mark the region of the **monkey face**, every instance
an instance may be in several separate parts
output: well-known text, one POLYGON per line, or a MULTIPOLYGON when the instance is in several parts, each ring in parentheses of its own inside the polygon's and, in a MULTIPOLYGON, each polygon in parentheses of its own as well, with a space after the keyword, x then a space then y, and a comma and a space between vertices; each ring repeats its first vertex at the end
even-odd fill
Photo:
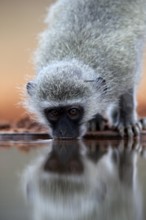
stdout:
POLYGON ((36 114, 38 119, 41 123, 46 124, 50 127, 49 134, 54 138, 73 138, 71 139, 79 138, 83 136, 87 130, 87 122, 91 120, 97 113, 101 113, 107 108, 108 102, 105 96, 106 88, 107 88, 105 80, 93 70, 89 67, 81 64, 75 61, 71 62, 67 61, 60 61, 54 64, 50 64, 42 69, 35 78, 35 79, 27 83, 26 88, 27 92, 25 105, 29 110, 31 112, 36 114))
POLYGON ((58 107, 50 108, 45 109, 44 112, 46 118, 50 125, 52 129, 52 133, 54 138, 76 138, 80 136, 80 130, 81 118, 82 120, 84 113, 84 108, 78 105, 74 105, 72 106, 62 106, 58 107))

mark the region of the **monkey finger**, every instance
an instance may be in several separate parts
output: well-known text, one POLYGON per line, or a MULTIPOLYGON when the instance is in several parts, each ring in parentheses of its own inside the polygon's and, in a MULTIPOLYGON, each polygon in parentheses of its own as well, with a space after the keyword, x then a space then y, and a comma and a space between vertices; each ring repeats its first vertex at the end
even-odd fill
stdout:
POLYGON ((137 125, 140 131, 143 129, 142 121, 140 119, 137 123, 137 125))
POLYGON ((125 133, 124 129, 125 130, 124 126, 118 126, 118 128, 117 129, 121 137, 123 138, 125 134, 125 133))
POLYGON ((138 125, 138 124, 134 125, 133 128, 134 136, 139 136, 140 134, 140 129, 138 125))
POLYGON ((134 135, 132 128, 132 126, 130 125, 126 128, 128 139, 132 139, 134 135))

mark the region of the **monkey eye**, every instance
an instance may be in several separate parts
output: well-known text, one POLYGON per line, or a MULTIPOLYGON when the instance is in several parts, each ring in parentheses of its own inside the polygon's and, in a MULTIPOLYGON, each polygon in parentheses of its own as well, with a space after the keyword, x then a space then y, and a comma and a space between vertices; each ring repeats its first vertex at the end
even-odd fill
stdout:
POLYGON ((54 120, 54 121, 58 119, 59 115, 59 112, 55 109, 49 109, 51 110, 47 110, 47 112, 45 112, 46 115, 49 120, 54 120))
POLYGON ((68 116, 72 119, 78 119, 80 115, 80 109, 76 107, 75 107, 68 109, 67 114, 68 112, 68 116))

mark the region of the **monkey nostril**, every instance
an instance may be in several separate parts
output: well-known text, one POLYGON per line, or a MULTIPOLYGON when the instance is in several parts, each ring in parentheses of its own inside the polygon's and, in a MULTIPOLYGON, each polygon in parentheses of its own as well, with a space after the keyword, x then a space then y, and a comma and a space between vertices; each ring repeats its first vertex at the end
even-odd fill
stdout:
POLYGON ((66 129, 59 129, 59 133, 62 137, 63 136, 66 134, 66 129))

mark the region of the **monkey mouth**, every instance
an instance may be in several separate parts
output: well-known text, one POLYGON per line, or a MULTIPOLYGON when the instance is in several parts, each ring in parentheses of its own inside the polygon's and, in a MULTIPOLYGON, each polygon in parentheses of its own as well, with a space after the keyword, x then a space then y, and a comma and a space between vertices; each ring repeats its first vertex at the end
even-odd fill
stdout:
POLYGON ((72 140, 80 138, 78 137, 63 137, 53 136, 53 139, 58 140, 72 140))

